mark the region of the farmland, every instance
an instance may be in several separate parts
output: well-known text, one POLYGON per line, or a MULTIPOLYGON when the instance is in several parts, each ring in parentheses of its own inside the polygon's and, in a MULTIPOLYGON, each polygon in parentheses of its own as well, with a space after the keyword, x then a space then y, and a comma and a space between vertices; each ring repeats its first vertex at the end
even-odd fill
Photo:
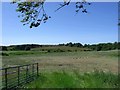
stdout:
POLYGON ((114 50, 112 51, 87 51, 69 52, 50 52, 32 51, 4 51, 7 55, 2 57, 2 66, 5 67, 19 65, 33 63, 38 62, 39 64, 39 68, 42 72, 42 70, 48 71, 63 70, 69 70, 73 69, 80 70, 82 72, 91 71, 95 69, 107 71, 110 71, 116 73, 118 72, 118 51, 114 50))
POLYGON ((70 88, 74 89, 78 88, 106 88, 110 89, 111 88, 115 88, 119 90, 120 86, 120 73, 119 69, 120 47, 119 35, 120 23, 120 2, 101 2, 103 1, 95 2, 91 2, 88 0, 64 0, 52 2, 48 2, 47 0, 26 0, 26 2, 22 2, 25 0, 13 0, 10 2, 6 2, 1 0, 1 26, 0 53, 0 76, 1 80, 0 87, 3 90, 9 90, 7 89, 14 90, 20 88, 20 90, 28 88, 38 89, 43 88, 47 89, 51 88, 58 88, 65 89, 70 88))
POLYGON ((3 51, 2 61, 2 65, 3 67, 7 67, 21 65, 33 63, 39 63, 39 68, 40 78, 42 77, 42 81, 41 79, 36 80, 38 81, 32 82, 36 84, 30 84, 26 85, 31 88, 35 88, 36 87, 40 88, 49 87, 89 87, 116 87, 119 84, 115 81, 117 81, 118 67, 118 56, 119 58, 118 52, 117 50, 101 51, 85 51, 82 49, 78 50, 77 48, 75 48, 79 51, 75 51, 74 49, 62 51, 55 51, 59 49, 54 49, 53 47, 49 48, 50 51, 48 51, 48 48, 48 47, 43 49, 45 50, 43 52, 40 48, 36 48, 29 51, 3 51), (81 79, 84 78, 85 80, 84 84, 81 79), (104 79, 105 79, 109 80, 107 81, 104 83, 103 84, 104 79), (101 81, 97 83, 93 83, 98 80, 98 81, 101 81), (80 85, 77 85, 77 83, 79 80, 80 85), (68 82, 74 82, 74 84, 71 83, 71 84, 68 82), (74 79, 75 77, 77 80, 77 81, 74 79), (110 81, 112 83, 107 83, 110 81), (62 84, 61 82, 66 82, 62 84), (49 81, 51 84, 48 84, 49 81), (51 82, 51 78, 53 81, 51 82), (58 81, 58 84, 54 84, 57 83, 58 81), (46 78, 45 80, 43 79, 46 78), (42 83, 43 81, 43 85, 42 83), (86 81, 86 85, 85 83, 86 81))

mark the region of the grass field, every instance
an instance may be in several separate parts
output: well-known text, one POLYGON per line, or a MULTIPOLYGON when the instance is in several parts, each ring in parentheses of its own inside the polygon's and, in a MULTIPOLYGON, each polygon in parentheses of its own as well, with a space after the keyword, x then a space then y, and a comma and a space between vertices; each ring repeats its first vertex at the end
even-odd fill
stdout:
POLYGON ((40 78, 36 80, 38 81, 32 82, 36 84, 31 84, 27 86, 30 87, 37 88, 52 87, 59 87, 64 88, 65 86, 68 87, 83 87, 81 88, 87 87, 85 88, 94 87, 118 87, 118 81, 117 83, 118 77, 117 78, 118 70, 118 56, 119 58, 118 52, 117 50, 107 51, 88 51, 62 52, 51 52, 41 51, 37 50, 39 51, 6 51, 2 52, 5 54, 2 58, 2 66, 5 67, 20 65, 34 63, 38 62, 39 64, 39 68, 40 78), (93 71, 97 70, 96 71, 96 72, 93 71))
POLYGON ((39 63, 39 67, 40 71, 52 71, 65 70, 77 70, 83 72, 89 71, 88 72, 95 70, 93 69, 96 69, 106 71, 110 71, 114 73, 117 73, 118 71, 118 51, 88 51, 70 52, 50 52, 32 51, 5 51, 4 53, 8 54, 8 56, 3 56, 2 59, 2 63, 3 67, 13 66, 32 63, 38 62, 39 63))

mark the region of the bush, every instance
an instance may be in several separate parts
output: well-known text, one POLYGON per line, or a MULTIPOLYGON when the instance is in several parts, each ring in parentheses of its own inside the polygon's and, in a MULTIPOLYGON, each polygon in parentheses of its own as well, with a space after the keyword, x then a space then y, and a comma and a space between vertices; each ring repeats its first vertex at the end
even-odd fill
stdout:
POLYGON ((72 50, 68 50, 68 52, 72 52, 72 50))
POLYGON ((2 51, 7 51, 7 47, 6 46, 2 46, 2 51))
POLYGON ((9 56, 9 54, 5 53, 1 52, 3 53, 0 53, 2 56, 9 56))
POLYGON ((47 50, 47 52, 52 52, 49 50, 47 50))
POLYGON ((27 46, 26 48, 25 46, 25 50, 28 51, 31 49, 31 48, 27 46))
POLYGON ((43 48, 42 51, 45 51, 43 48))
POLYGON ((57 49, 56 52, 65 52, 63 50, 59 49, 57 49))
POLYGON ((77 50, 74 51, 77 52, 77 50))

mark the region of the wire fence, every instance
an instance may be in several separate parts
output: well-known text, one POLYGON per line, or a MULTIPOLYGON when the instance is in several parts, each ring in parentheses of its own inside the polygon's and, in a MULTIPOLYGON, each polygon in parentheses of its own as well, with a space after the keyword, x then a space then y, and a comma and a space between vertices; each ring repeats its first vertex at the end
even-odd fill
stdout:
POLYGON ((14 89, 23 87, 25 84, 30 82, 34 80, 38 77, 38 63, 33 63, 35 64, 31 64, 18 66, 5 68, 0 69, 0 70, 2 73, 1 72, 0 76, 2 79, 2 83, 0 87, 2 90, 6 90, 11 89, 13 90, 14 89))

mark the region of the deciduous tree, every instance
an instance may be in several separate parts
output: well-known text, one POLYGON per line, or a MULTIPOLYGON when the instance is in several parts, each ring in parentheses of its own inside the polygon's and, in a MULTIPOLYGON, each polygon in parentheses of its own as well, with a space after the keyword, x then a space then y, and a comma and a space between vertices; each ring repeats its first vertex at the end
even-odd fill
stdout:
MULTIPOLYGON (((23 0, 13 0, 12 4, 13 2, 13 4, 17 4, 17 8, 16 11, 21 13, 20 14, 18 17, 22 17, 21 23, 22 21, 23 25, 29 24, 31 29, 33 27, 37 27, 42 23, 40 22, 46 23, 46 21, 50 18, 52 17, 48 15, 47 14, 45 11, 44 5, 46 0, 27 0, 24 2, 21 1, 23 0)), ((89 5, 92 3, 89 3, 84 0, 81 0, 75 3, 76 8, 75 12, 76 11, 77 14, 80 10, 84 13, 87 13, 87 11, 85 7, 85 5, 89 5)), ((63 3, 59 4, 59 8, 58 8, 54 11, 57 11, 62 8, 66 6, 70 5, 71 1, 72 0, 63 0, 63 3)))

